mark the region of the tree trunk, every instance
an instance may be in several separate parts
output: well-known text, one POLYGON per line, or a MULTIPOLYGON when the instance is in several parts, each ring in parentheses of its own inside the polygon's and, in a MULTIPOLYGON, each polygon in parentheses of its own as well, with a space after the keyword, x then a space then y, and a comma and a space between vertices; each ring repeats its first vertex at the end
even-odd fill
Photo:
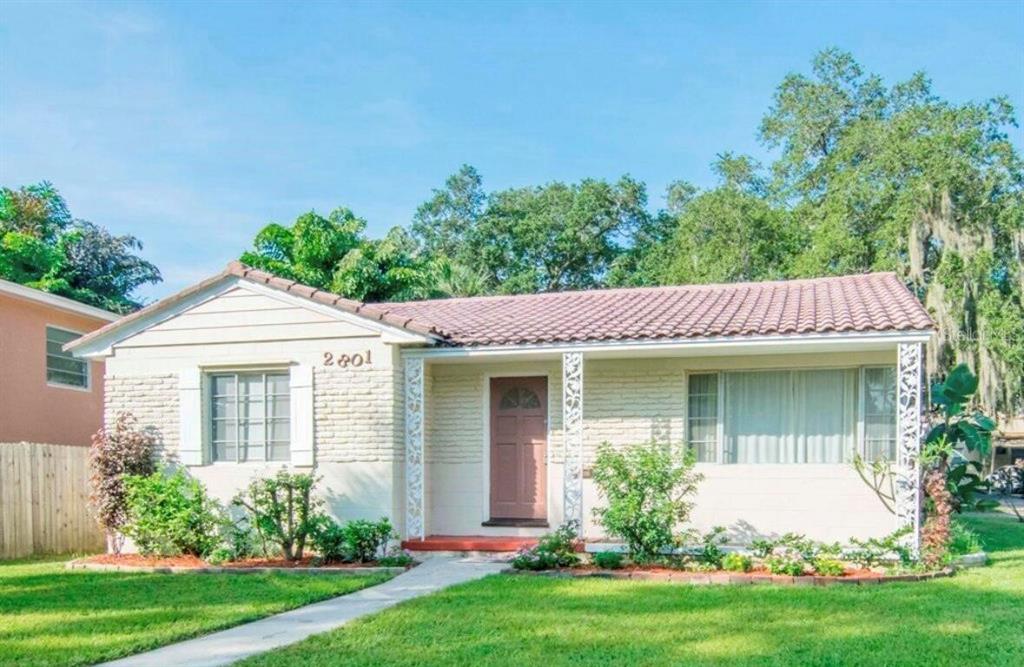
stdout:
POLYGON ((953 509, 952 495, 947 486, 947 464, 943 460, 937 467, 927 472, 924 481, 926 493, 933 503, 933 510, 930 516, 926 519, 922 532, 923 562, 930 568, 938 568, 944 563, 950 540, 950 526, 953 509))

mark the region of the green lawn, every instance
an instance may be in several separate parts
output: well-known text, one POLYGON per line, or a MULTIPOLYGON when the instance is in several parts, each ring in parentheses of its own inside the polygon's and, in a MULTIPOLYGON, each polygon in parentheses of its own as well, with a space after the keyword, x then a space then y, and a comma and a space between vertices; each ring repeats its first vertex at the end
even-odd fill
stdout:
POLYGON ((175 575, 65 571, 62 560, 0 562, 0 665, 83 665, 122 656, 210 632, 379 583, 387 576, 289 574, 189 574, 175 575))
POLYGON ((756 586, 694 586, 607 580, 559 580, 499 575, 406 603, 343 628, 244 662, 245 667, 307 665, 566 665, 772 664, 785 665, 1024 665, 1024 526, 1005 516, 971 516, 970 523, 983 535, 994 562, 990 567, 963 572, 952 578, 926 582, 857 587, 804 588, 756 586))

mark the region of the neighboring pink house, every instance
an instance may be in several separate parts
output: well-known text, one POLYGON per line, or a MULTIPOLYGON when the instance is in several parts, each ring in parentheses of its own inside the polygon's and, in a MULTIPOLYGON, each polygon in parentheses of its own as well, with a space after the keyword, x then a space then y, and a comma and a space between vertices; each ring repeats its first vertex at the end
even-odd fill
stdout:
POLYGON ((78 359, 62 349, 64 344, 117 319, 118 315, 73 300, 0 279, 0 443, 25 441, 54 444, 89 445, 91 436, 103 423, 103 396, 104 362, 78 359))

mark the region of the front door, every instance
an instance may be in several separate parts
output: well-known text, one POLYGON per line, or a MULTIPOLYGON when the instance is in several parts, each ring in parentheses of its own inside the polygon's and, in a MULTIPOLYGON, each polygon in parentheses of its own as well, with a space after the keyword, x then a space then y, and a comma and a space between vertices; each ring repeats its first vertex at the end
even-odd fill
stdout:
POLYGON ((547 517, 546 496, 547 379, 542 377, 491 378, 490 391, 490 510, 492 520, 509 519, 539 520, 547 517))

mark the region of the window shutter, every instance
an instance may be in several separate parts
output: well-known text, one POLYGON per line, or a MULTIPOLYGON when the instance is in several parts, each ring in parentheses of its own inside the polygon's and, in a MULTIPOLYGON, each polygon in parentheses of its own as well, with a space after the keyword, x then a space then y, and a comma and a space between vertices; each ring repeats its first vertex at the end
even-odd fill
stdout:
POLYGON ((203 450, 202 393, 201 389, 202 379, 201 370, 197 367, 182 370, 179 374, 179 408, 180 412, 178 457, 181 465, 203 465, 203 450))
POLYGON ((311 365, 293 365, 290 370, 290 392, 291 396, 290 407, 290 438, 291 464, 297 466, 312 466, 314 462, 313 432, 314 428, 313 399, 313 369, 311 365))

